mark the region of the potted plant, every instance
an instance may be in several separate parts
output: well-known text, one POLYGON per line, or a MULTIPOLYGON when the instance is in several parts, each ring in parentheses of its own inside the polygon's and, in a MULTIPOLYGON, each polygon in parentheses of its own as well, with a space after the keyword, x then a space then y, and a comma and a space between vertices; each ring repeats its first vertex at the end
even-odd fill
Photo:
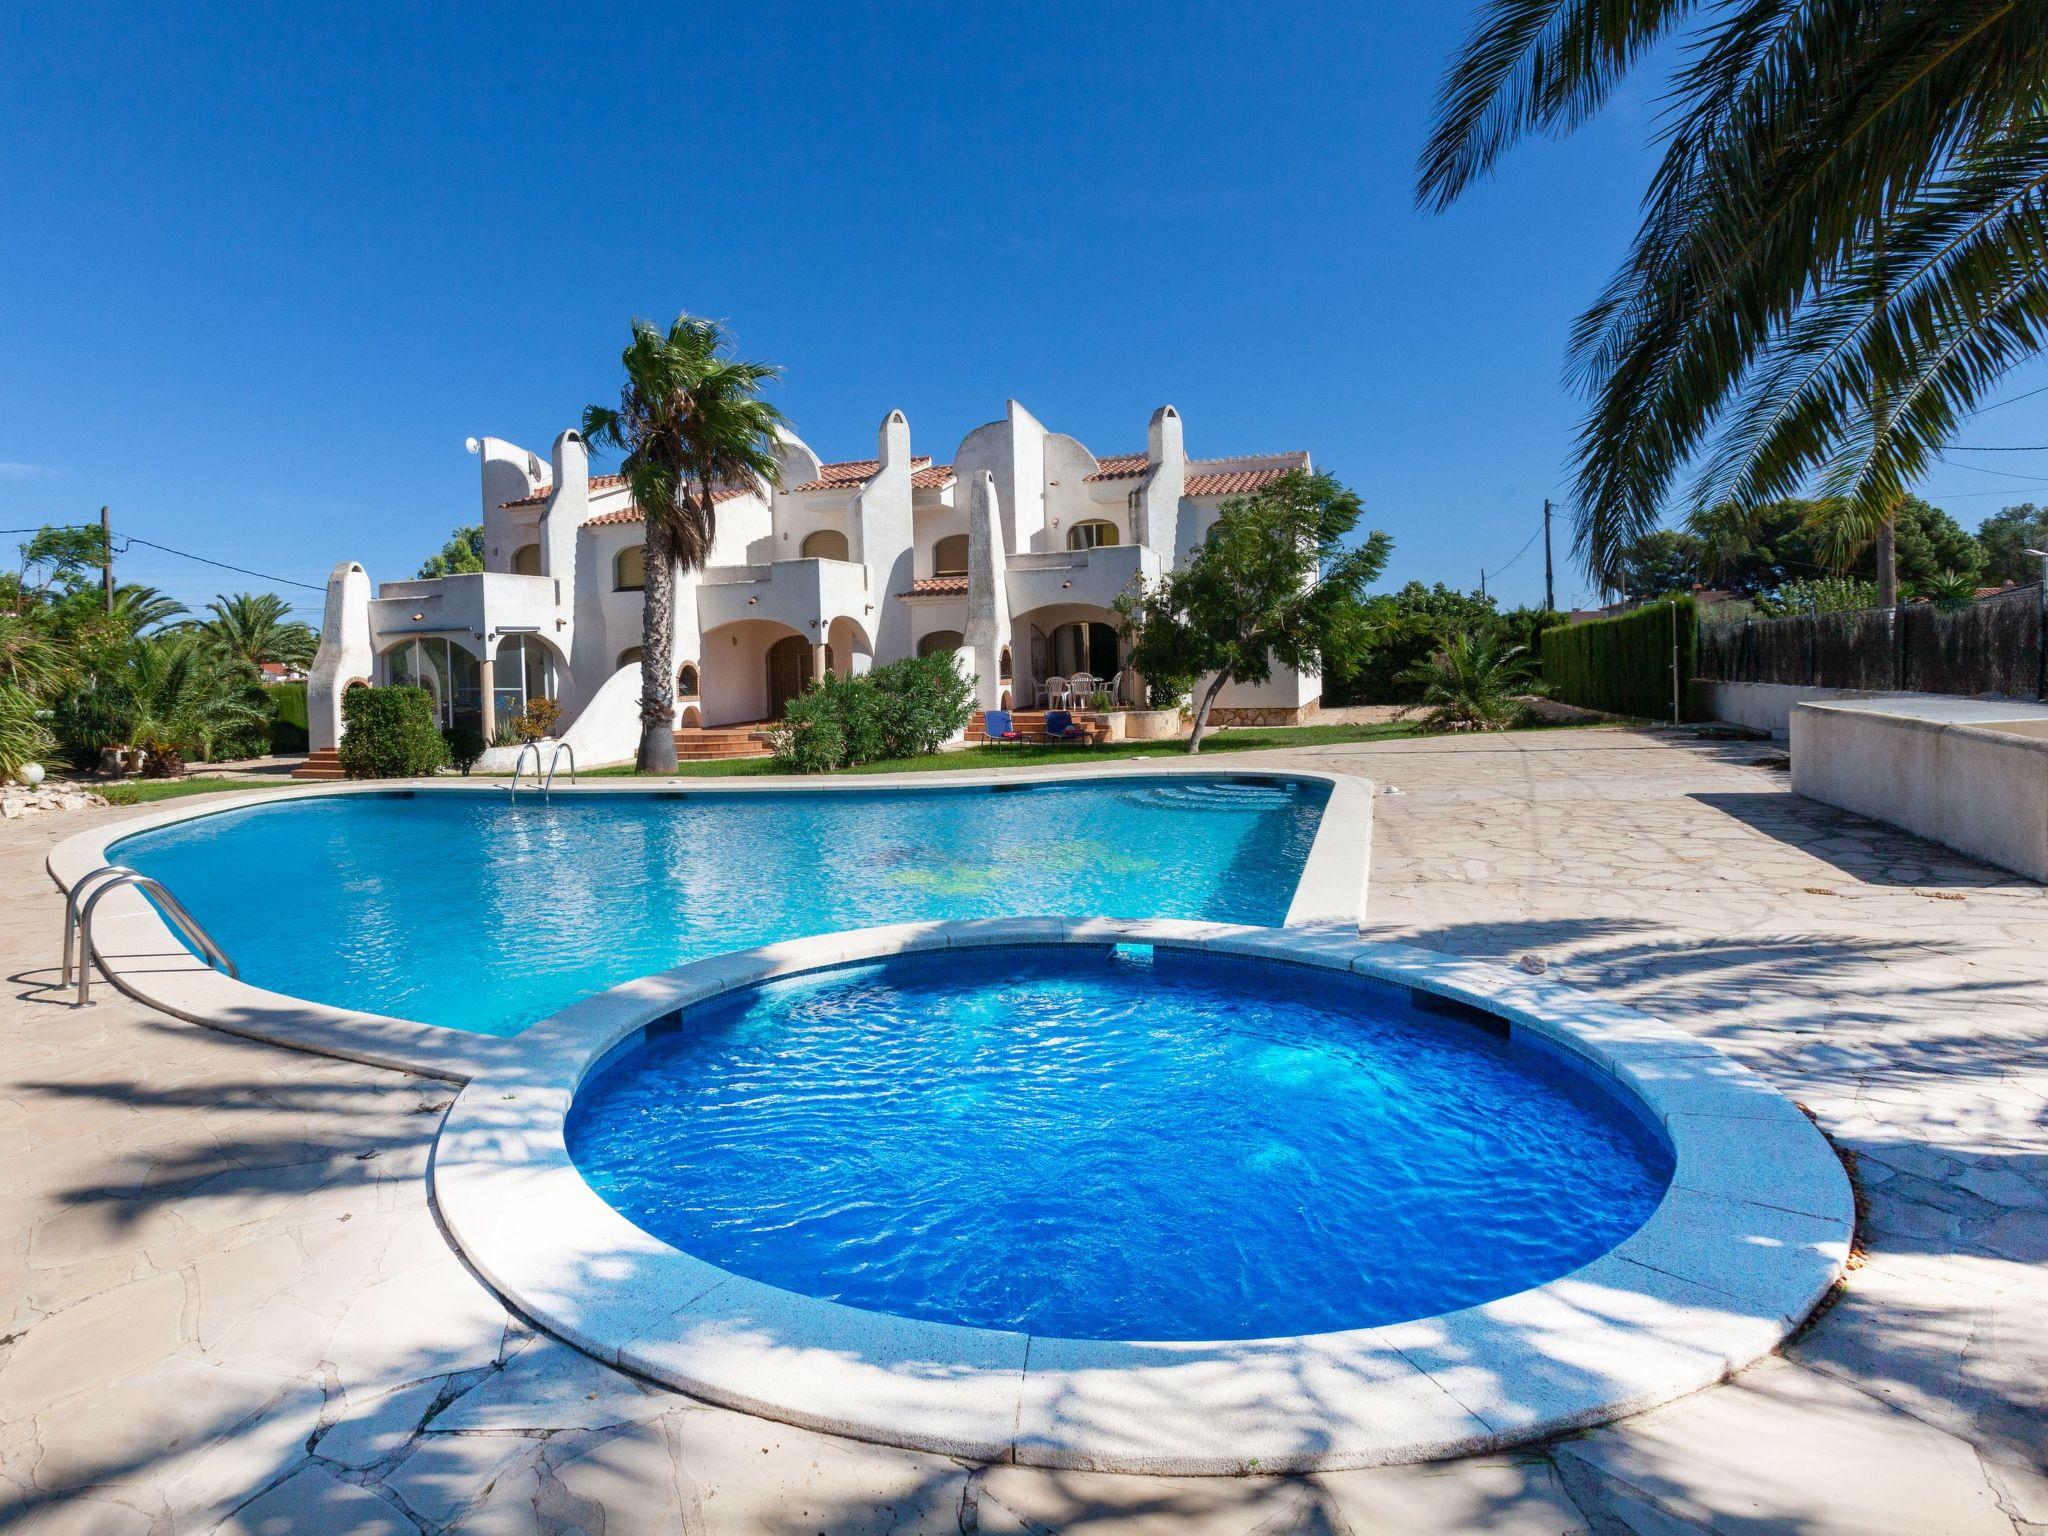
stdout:
POLYGON ((1105 688, 1096 688, 1088 695, 1086 706, 1093 720, 1103 727, 1103 740, 1112 742, 1126 740, 1125 712, 1117 705, 1111 692, 1105 688))

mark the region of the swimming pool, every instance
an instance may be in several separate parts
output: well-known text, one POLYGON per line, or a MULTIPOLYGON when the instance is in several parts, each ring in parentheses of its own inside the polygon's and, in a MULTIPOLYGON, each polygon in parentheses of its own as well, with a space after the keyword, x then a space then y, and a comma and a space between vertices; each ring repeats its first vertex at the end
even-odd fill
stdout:
POLYGON ((579 1089, 566 1131, 570 1153, 591 1187, 644 1230, 722 1269, 831 1302, 948 1324, 1078 1339, 1248 1339, 1368 1327, 1453 1311, 1548 1282, 1607 1252, 1645 1222, 1670 1181, 1671 1149, 1636 1109, 1579 1064, 1517 1038, 1491 1016, 1426 1010, 1404 989, 1358 977, 1183 950, 1036 947, 906 956, 769 983, 696 1006, 617 1053, 579 1089))
POLYGON ((508 1035, 584 996, 687 961, 784 939, 892 922, 1054 913, 1177 917, 1269 925, 1285 921, 1332 788, 1310 777, 1175 774, 953 788, 558 794, 551 800, 478 789, 318 795, 184 819, 118 840, 106 854, 164 882, 239 965, 244 982, 294 998, 488 1035, 508 1035))

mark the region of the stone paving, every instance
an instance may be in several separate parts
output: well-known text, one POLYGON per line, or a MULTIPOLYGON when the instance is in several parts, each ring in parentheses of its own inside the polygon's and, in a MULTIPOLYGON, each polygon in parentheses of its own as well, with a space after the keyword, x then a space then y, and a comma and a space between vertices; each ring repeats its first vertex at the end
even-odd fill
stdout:
POLYGON ((1692 1399, 1515 1456, 1300 1478, 1176 1480, 983 1468, 794 1430, 646 1388, 533 1331, 508 1314, 450 1253, 422 1177, 449 1086, 258 1045, 167 1019, 117 996, 75 1013, 49 992, 61 908, 40 864, 51 842, 114 810, 0 828, 0 938, 12 983, 0 1005, 0 1302, 0 1530, 121 1536, 181 1533, 815 1532, 1538 1533, 2048 1533, 2048 891, 1791 795, 1760 749, 1602 730, 1376 744, 1261 756, 1359 772, 1380 782, 1371 901, 1377 934, 1505 962, 1534 953, 1564 980, 1605 989, 1713 1040, 1768 1075, 1858 1155, 1869 1198, 1868 1256, 1839 1303, 1782 1354, 1692 1399))

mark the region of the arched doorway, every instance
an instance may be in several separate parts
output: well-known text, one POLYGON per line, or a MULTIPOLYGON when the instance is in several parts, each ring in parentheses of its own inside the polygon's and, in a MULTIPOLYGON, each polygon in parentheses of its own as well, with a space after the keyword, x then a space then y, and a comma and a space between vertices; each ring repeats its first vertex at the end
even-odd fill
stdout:
POLYGON ((538 543, 523 546, 516 550, 512 559, 512 573, 524 575, 541 575, 541 549, 538 543))
POLYGON ((813 681, 813 655, 811 646, 801 635, 788 635, 771 644, 766 653, 768 718, 781 720, 790 701, 803 693, 813 681))
POLYGON ((849 545, 845 534, 838 530, 824 529, 813 532, 804 539, 800 547, 800 558, 845 561, 849 560, 849 545))
POLYGON ((1119 643, 1117 630, 1113 625, 1099 622, 1072 622, 1055 626, 1044 637, 1045 660, 1038 676, 1071 676, 1079 671, 1099 679, 1114 677, 1119 669, 1119 643))
POLYGON ((924 657, 937 653, 953 653, 958 651, 964 642, 962 632, 946 630, 931 631, 920 638, 917 644, 917 656, 924 657))

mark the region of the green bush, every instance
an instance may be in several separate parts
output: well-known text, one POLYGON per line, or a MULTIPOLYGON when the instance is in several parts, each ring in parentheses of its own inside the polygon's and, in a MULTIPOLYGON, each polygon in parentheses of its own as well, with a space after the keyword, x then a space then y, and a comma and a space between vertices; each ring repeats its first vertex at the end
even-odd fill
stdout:
POLYGON ((824 677, 791 704, 774 733, 774 749, 779 765, 796 772, 821 772, 881 760, 930 755, 966 724, 972 713, 972 684, 959 674, 949 653, 895 662, 855 677, 824 677))
POLYGON ((443 731, 443 738, 447 746, 449 763, 467 776, 488 747, 481 732, 471 727, 456 726, 443 731))
POLYGON ((275 754, 293 754, 307 752, 309 745, 309 722, 306 683, 298 682, 273 685, 266 689, 270 714, 268 730, 270 751, 275 754))
POLYGON ((431 774, 448 763, 448 746, 437 727, 433 698, 423 689, 408 687, 360 687, 349 689, 343 696, 343 734, 338 751, 344 776, 353 779, 400 778, 431 774))
POLYGON ((1547 630, 1542 636, 1542 672, 1549 696, 1566 703, 1627 716, 1670 720, 1673 700, 1673 629, 1675 608, 1679 698, 1688 699, 1695 662, 1697 619, 1693 600, 1687 596, 1654 602, 1623 616, 1547 630))

